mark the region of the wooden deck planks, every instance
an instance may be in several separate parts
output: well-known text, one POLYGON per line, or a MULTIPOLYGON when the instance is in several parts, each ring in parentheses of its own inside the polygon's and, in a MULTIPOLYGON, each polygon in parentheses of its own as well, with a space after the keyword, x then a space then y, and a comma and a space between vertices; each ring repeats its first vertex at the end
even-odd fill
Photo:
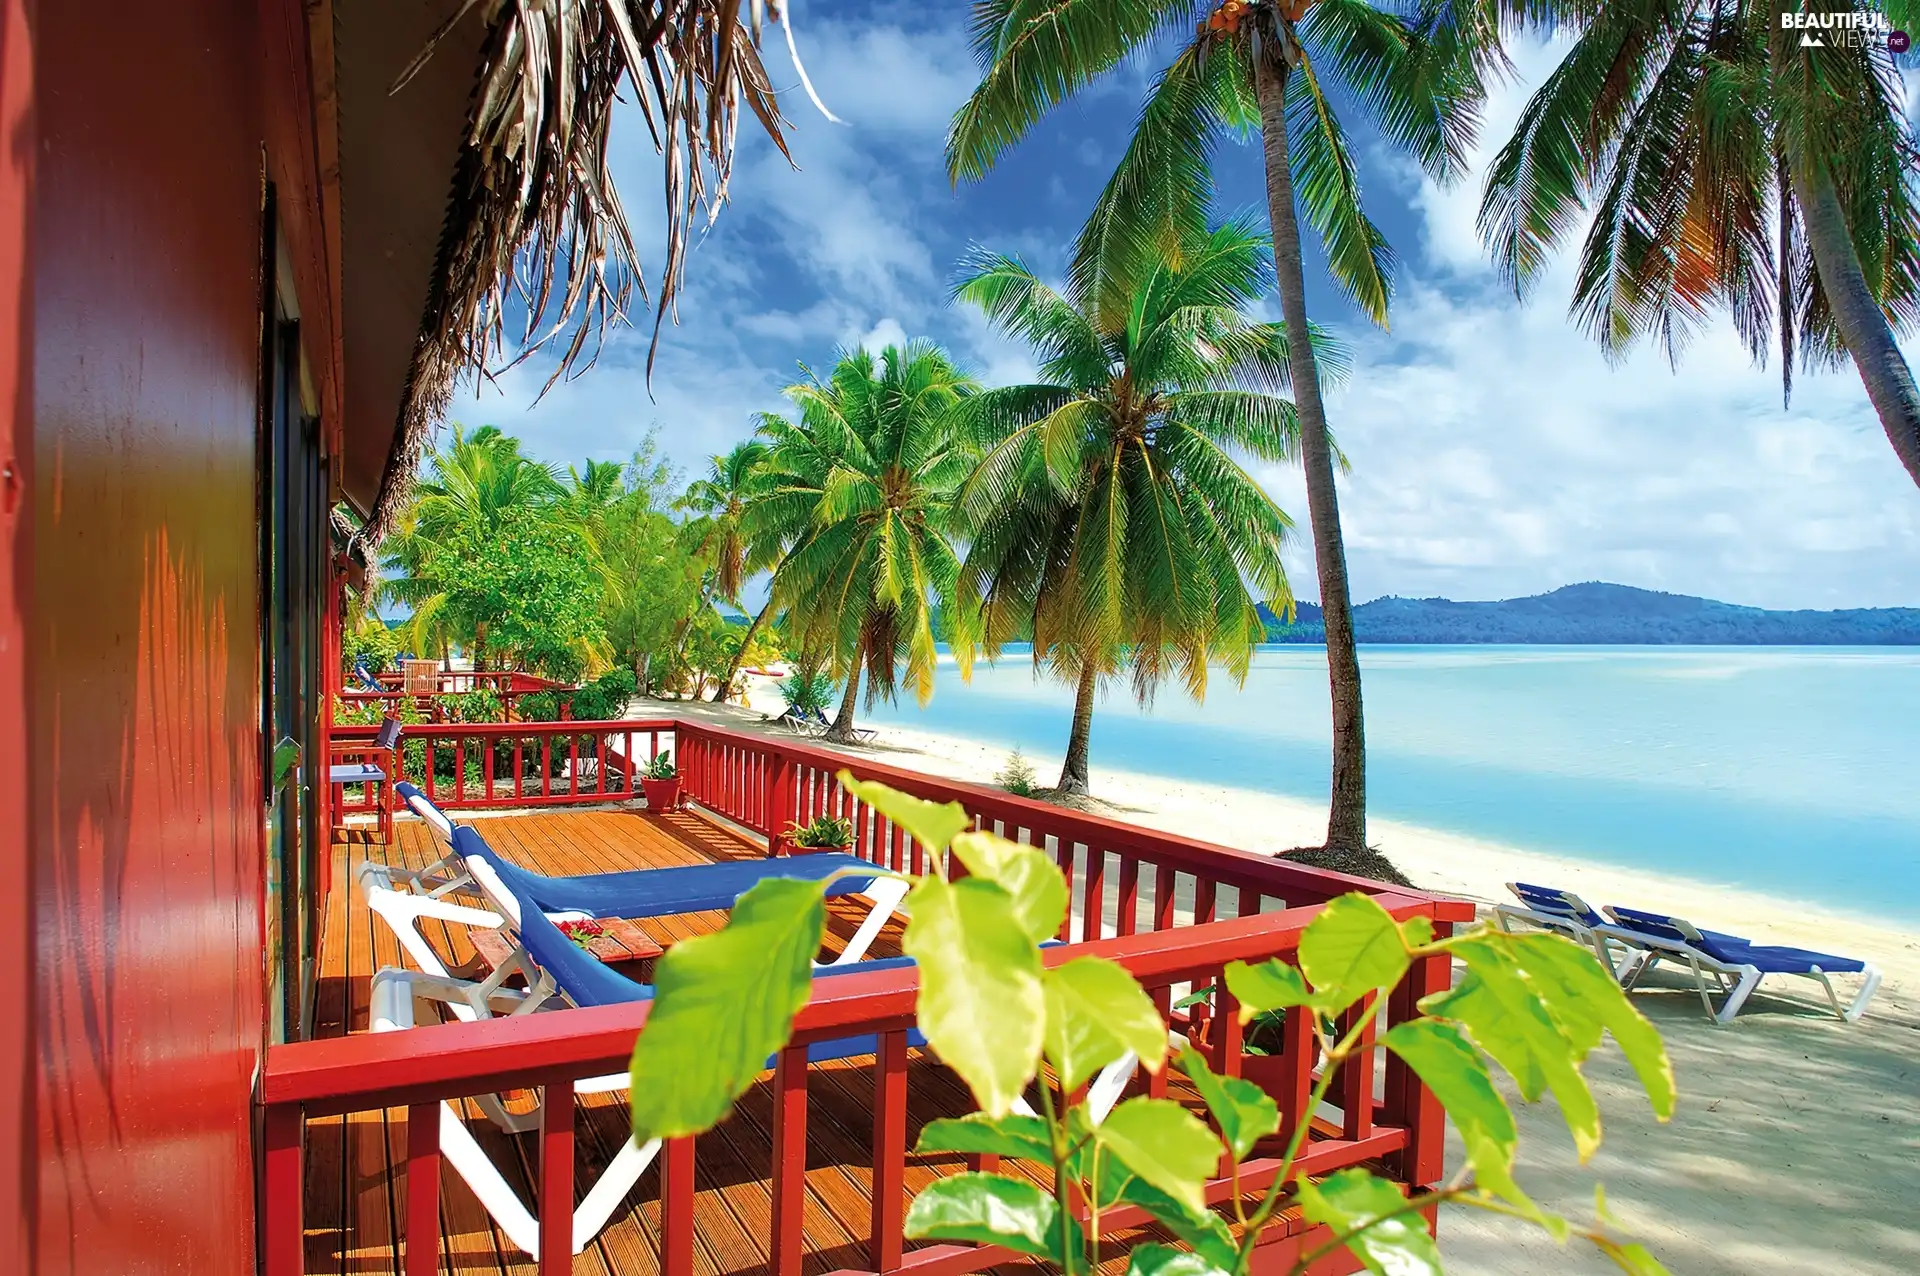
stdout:
MULTIPOLYGON (((399 1275, 405 1234, 405 1109, 310 1122, 307 1159, 308 1276, 399 1275)), ((870 1265, 874 1061, 860 1058, 809 1069, 804 1269, 808 1276, 870 1265)), ((501 855, 547 874, 580 874, 764 856, 763 847, 700 815, 603 811, 484 817, 473 822, 501 855)), ((769 1079, 745 1095, 732 1117, 697 1141, 694 1268, 698 1276, 761 1275, 771 1261, 773 1100, 769 1079)), ((440 857, 440 849, 423 823, 402 818, 393 848, 335 847, 334 890, 326 922, 316 1027, 320 1035, 367 1031, 370 978, 379 966, 403 964, 398 945, 364 906, 352 877, 353 865, 370 850, 419 868, 440 857)), ((445 1169, 440 1196, 441 1270, 448 1276, 535 1276, 535 1263, 502 1236, 458 1174, 445 1169)), ((574 1259, 574 1276, 654 1276, 660 1269, 659 1167, 655 1164, 592 1245, 574 1259)), ((583 1196, 627 1137, 625 1097, 616 1093, 576 1099, 576 1192, 583 1196)), ((963 1082, 924 1053, 909 1056, 906 1137, 910 1150, 926 1122, 973 1109, 963 1082)), ((524 1200, 531 1201, 538 1154, 535 1134, 506 1135, 467 1103, 461 1105, 470 1129, 524 1200)), ((967 1168, 961 1156, 908 1153, 902 1186, 909 1197, 938 1178, 967 1168)), ((723 926, 725 914, 707 913, 646 920, 645 928, 663 946, 723 926)), ((841 952, 865 909, 855 900, 831 902, 827 956, 841 952)), ((473 953, 462 929, 429 922, 422 930, 449 962, 465 962, 473 953)), ((873 946, 876 957, 900 952, 901 922, 894 919, 873 946)), ((1170 1086, 1173 1096, 1196 1102, 1182 1077, 1170 1086)), ((516 1109, 530 1108, 537 1095, 510 1096, 516 1109)), ((1141 874, 1143 906, 1152 874, 1141 874)), ((1102 1265, 1122 1270, 1123 1257, 1102 1265)))

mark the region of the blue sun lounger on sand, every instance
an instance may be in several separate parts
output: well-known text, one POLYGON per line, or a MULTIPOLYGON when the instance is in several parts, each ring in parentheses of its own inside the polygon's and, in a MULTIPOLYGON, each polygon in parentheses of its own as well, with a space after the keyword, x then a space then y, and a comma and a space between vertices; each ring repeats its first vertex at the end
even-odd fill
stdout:
POLYGON ((1883 975, 1874 966, 1861 960, 1790 947, 1753 944, 1745 938, 1701 929, 1678 917, 1609 905, 1604 910, 1612 923, 1603 933, 1641 946, 1646 954, 1624 984, 1630 991, 1646 971, 1661 961, 1690 968, 1708 1014, 1722 1023, 1731 1023, 1765 975, 1796 975, 1820 982, 1836 1015, 1848 1023, 1857 1021, 1879 986, 1883 975), (1828 977, 1833 974, 1859 974, 1863 984, 1851 1005, 1844 1008, 1828 977), (1717 1014, 1713 1008, 1707 986, 1707 976, 1712 974, 1726 995, 1717 1014))
POLYGON ((1632 976, 1642 945, 1617 936, 1606 918, 1571 891, 1519 882, 1511 882, 1506 885, 1521 903, 1495 905, 1494 912, 1497 924, 1509 932, 1514 921, 1560 934, 1594 951, 1615 979, 1623 982, 1632 976), (1616 946, 1626 951, 1627 963, 1617 962, 1613 951, 1616 946))

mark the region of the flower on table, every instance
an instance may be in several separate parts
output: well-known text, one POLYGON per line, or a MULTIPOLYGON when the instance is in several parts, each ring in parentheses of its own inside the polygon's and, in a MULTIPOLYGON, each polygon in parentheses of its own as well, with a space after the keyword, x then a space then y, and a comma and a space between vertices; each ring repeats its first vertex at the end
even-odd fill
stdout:
POLYGON ((558 922, 558 927, 565 936, 581 949, 590 951, 594 940, 604 937, 607 933, 605 929, 598 921, 591 919, 578 919, 558 922))

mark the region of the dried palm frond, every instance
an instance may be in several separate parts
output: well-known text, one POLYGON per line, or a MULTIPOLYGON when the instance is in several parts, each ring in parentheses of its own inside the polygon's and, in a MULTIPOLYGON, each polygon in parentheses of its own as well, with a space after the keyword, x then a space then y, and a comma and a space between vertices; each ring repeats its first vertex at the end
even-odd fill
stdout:
POLYGON ((697 223, 710 226, 727 197, 740 113, 744 105, 791 163, 778 102, 760 55, 762 24, 782 20, 780 0, 466 0, 393 85, 400 93, 446 34, 478 8, 487 29, 437 259, 400 413, 400 437, 369 523, 376 540, 403 499, 418 451, 448 409, 456 384, 470 370, 485 377, 565 340, 546 388, 593 365, 609 323, 625 320, 634 287, 649 300, 649 288, 607 160, 615 99, 626 85, 662 157, 667 232, 650 293, 656 311, 647 374, 683 280, 686 248, 697 223), (509 315, 525 315, 509 333, 509 315))

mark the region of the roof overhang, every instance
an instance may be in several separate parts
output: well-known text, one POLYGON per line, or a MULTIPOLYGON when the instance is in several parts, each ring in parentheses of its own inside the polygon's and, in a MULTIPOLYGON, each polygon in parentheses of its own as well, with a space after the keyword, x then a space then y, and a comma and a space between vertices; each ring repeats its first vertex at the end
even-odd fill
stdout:
POLYGON ((344 494, 363 514, 371 512, 402 434, 399 428, 436 264, 486 25, 470 13, 443 36, 434 54, 402 89, 392 90, 397 78, 462 6, 462 0, 331 0, 338 144, 344 452, 340 477, 344 494))

